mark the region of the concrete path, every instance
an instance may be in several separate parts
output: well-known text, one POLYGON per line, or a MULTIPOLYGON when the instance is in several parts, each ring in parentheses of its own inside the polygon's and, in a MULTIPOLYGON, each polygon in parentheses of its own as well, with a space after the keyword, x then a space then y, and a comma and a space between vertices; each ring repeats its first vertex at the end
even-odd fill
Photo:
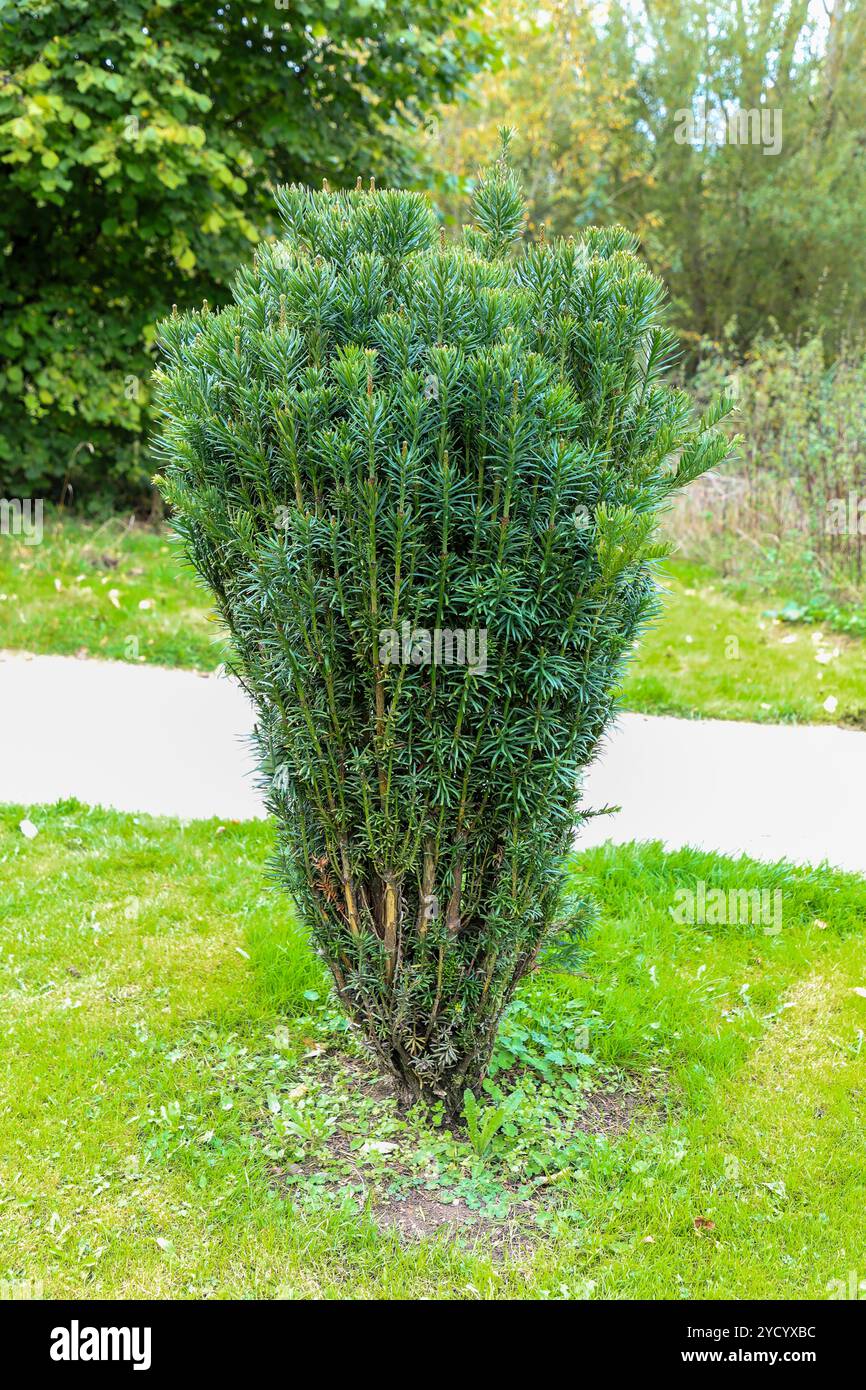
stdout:
MULTIPOLYGON (((74 796, 87 803, 178 817, 250 818, 264 814, 252 780, 253 760, 246 739, 253 721, 245 694, 225 678, 160 668, 59 657, 0 653, 0 802, 39 803, 74 796)), ((659 838, 672 848, 688 844, 729 853, 816 863, 822 861, 866 873, 866 733, 819 726, 769 726, 720 721, 689 721, 623 713, 587 779, 586 805, 620 804, 620 813, 591 820, 581 833, 579 844, 659 838)))
POLYGON ((190 818, 218 817, 244 819, 265 814, 251 777, 255 764, 245 738, 253 725, 248 700, 240 687, 225 678, 152 666, 54 656, 28 656, 2 652, 0 664, 0 802, 40 803, 74 796, 84 802, 123 810, 190 818))

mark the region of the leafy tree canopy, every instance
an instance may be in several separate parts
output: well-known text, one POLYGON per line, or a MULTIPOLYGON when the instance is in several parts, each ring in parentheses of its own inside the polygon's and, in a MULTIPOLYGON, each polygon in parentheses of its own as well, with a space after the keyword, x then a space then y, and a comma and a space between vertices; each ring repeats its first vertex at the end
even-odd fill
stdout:
POLYGON ((5 491, 41 492, 71 480, 79 495, 92 495, 96 487, 137 495, 152 470, 138 441, 146 425, 154 322, 168 302, 225 301, 228 276, 272 223, 271 185, 295 179, 354 183, 357 172, 398 172, 405 161, 405 131, 433 101, 445 100, 482 60, 487 42, 472 29, 468 0, 430 0, 423 7, 383 0, 246 0, 239 5, 176 0, 0 0, 0 160, 5 174, 0 216, 4 271, 0 303, 0 478, 5 491))

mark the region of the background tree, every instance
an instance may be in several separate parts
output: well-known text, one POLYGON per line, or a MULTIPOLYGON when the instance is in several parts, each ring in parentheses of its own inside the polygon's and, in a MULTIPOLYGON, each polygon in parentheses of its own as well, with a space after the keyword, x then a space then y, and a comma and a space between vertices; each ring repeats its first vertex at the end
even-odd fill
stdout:
POLYGON ((728 325, 741 351, 774 320, 784 334, 819 327, 830 348, 861 323, 866 295, 866 5, 863 0, 835 0, 825 8, 799 0, 747 0, 733 6, 720 0, 614 0, 603 9, 585 0, 557 0, 539 10, 520 0, 501 0, 488 20, 504 49, 498 68, 473 83, 469 99, 449 108, 427 150, 429 161, 455 170, 447 207, 460 220, 452 194, 474 174, 480 148, 493 147, 492 121, 506 112, 520 129, 514 156, 528 187, 531 219, 565 235, 590 221, 622 222, 639 235, 642 253, 671 289, 673 316, 686 341, 721 337, 728 325), (716 143, 712 131, 737 109, 782 111, 782 147, 767 155, 760 144, 716 143), (682 144, 676 137, 684 110, 696 116, 696 139, 682 144))
POLYGON ((491 39, 495 56, 465 94, 427 124, 420 146, 427 174, 447 219, 459 224, 466 212, 478 167, 495 153, 504 117, 516 127, 511 156, 527 194, 527 232, 534 235, 543 222, 554 234, 569 234, 580 226, 624 221, 621 192, 646 173, 646 156, 632 130, 634 78, 610 72, 590 7, 575 0, 553 0, 542 8, 526 0, 500 0, 478 17, 491 39))
POLYGON ((720 338, 727 324, 735 321, 734 338, 741 350, 773 320, 789 335, 805 327, 827 327, 827 341, 858 325, 866 299, 866 244, 862 235, 866 202, 866 7, 861 0, 836 0, 828 11, 800 0, 750 0, 735 6, 711 0, 654 0, 632 11, 622 4, 613 13, 606 41, 612 46, 612 65, 635 74, 635 119, 652 153, 652 186, 636 186, 629 199, 634 219, 651 207, 658 220, 642 243, 650 263, 669 283, 677 318, 690 335, 720 338), (733 111, 781 111, 781 150, 769 155, 759 143, 716 144, 711 134, 733 111), (676 112, 685 109, 710 116, 710 130, 692 144, 675 141, 676 112))
POLYGON ((245 0, 240 4, 197 0, 0 0, 0 158, 4 172, 0 235, 4 258, 0 310, 0 484, 4 492, 57 492, 66 478, 80 494, 140 498, 152 470, 141 442, 146 423, 155 320, 168 302, 224 301, 227 276, 271 223, 271 183, 328 176, 339 185, 363 171, 398 173, 405 159, 405 132, 432 102, 446 100, 477 66, 486 45, 470 26, 468 0, 431 0, 422 7, 390 0, 245 0))

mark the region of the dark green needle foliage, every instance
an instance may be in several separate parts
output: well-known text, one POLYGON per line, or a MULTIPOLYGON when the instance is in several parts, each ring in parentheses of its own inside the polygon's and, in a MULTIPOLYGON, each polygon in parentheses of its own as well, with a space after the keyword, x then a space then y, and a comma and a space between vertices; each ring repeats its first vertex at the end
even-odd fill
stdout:
POLYGON ((637 259, 632 237, 622 229, 592 229, 574 240, 522 245, 523 203, 504 151, 477 190, 472 224, 457 244, 446 243, 423 196, 398 191, 282 189, 277 197, 286 237, 259 247, 254 267, 239 274, 232 308, 172 316, 162 327, 160 482, 191 561, 212 590, 232 634, 236 669, 256 704, 263 779, 279 835, 281 875, 304 913, 342 1001, 406 1096, 442 1097, 452 1111, 483 1076, 501 1012, 547 937, 562 930, 562 866, 579 820, 580 779, 612 715, 615 687, 633 639, 656 610, 656 518, 672 492, 724 458, 730 444, 716 427, 727 405, 696 421, 687 396, 661 383, 674 349, 660 321, 664 289, 637 259))

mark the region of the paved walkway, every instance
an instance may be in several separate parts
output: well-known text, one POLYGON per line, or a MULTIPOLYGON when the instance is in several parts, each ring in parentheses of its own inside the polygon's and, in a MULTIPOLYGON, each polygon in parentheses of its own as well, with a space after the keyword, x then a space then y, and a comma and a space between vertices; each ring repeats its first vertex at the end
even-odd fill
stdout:
MULTIPOLYGON (((246 739, 253 721, 245 695, 227 679, 184 671, 64 657, 0 653, 0 802, 40 803, 70 796, 119 809, 192 818, 213 816, 243 819, 264 814, 252 780, 253 761, 246 739)), ((820 726, 773 726, 717 721, 689 721, 623 713, 588 778, 586 805, 620 804, 621 812, 592 820, 580 835, 580 844, 659 838, 671 848, 689 844, 724 852, 815 863, 825 859, 838 866, 866 872, 866 733, 820 726)))

